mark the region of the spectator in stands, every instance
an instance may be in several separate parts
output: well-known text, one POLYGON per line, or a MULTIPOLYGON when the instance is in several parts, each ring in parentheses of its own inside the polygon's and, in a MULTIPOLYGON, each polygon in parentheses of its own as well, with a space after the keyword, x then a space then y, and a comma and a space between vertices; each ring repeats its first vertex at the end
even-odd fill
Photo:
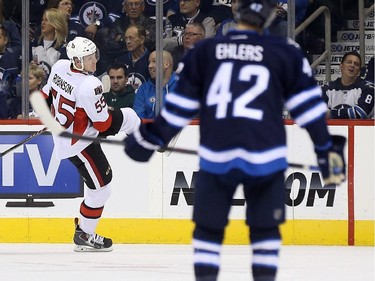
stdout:
POLYGON ((173 58, 174 65, 174 69, 175 71, 178 65, 178 64, 182 59, 188 51, 189 49, 193 48, 194 44, 204 39, 205 37, 205 31, 204 27, 201 23, 197 22, 193 22, 187 24, 184 31, 182 41, 182 45, 176 46, 171 53, 173 58))
MULTIPOLYGON (((228 31, 230 29, 234 28, 236 24, 233 16, 232 18, 224 20, 218 25, 216 36, 221 36, 225 35, 228 31)), ((231 11, 234 16, 237 10, 238 2, 240 0, 232 0, 231 3, 231 11)))
MULTIPOLYGON (((148 67, 150 74, 150 79, 140 87, 136 95, 133 108, 140 118, 153 119, 156 115, 156 98, 157 100, 155 83, 156 73, 156 50, 150 54, 149 59, 149 63, 148 67)), ((173 90, 177 82, 177 75, 173 71, 173 59, 171 55, 168 51, 162 51, 163 55, 162 62, 163 79, 162 83, 163 87, 163 92, 162 94, 163 100, 168 93, 173 90)))
POLYGON ((365 79, 366 80, 371 82, 374 83, 374 56, 372 56, 367 65, 367 71, 365 79))
MULTIPOLYGON (((34 34, 40 24, 43 13, 47 6, 47 0, 29 0, 29 12, 30 10, 29 17, 30 17, 29 30, 30 40, 34 40, 34 34)), ((22 25, 22 19, 25 13, 22 9, 22 0, 14 0, 10 1, 4 1, 4 18, 16 24, 19 32, 20 32, 22 25)))
POLYGON ((65 16, 55 8, 50 8, 45 10, 43 14, 41 26, 41 34, 36 42, 31 43, 32 53, 32 62, 36 64, 41 66, 45 71, 48 77, 50 72, 52 65, 58 61, 59 59, 66 58, 65 41, 68 33, 68 29, 67 22, 65 16))
POLYGON ((231 11, 231 3, 234 1, 228 0, 204 0, 206 1, 201 1, 201 5, 200 7, 201 11, 214 19, 216 26, 217 26, 225 20, 228 20, 233 19, 233 15, 231 11))
MULTIPOLYGON (((30 64, 29 69, 29 83, 28 81, 30 95, 33 91, 40 90, 44 84, 45 80, 45 73, 43 69, 38 66, 34 64, 30 64)), ((17 95, 9 104, 9 118, 11 119, 15 118, 22 119, 22 106, 21 87, 17 89, 17 95)), ((39 116, 34 112, 30 104, 29 114, 29 118, 36 118, 39 116)), ((21 78, 17 80, 21 83, 21 78)))
POLYGON ((61 13, 65 15, 68 27, 68 35, 66 41, 68 42, 74 39, 76 36, 85 37, 86 35, 85 31, 82 25, 75 21, 70 20, 73 8, 74 7, 73 0, 49 0, 48 3, 48 8, 54 8, 58 9, 61 13))
POLYGON ((118 63, 114 62, 108 67, 107 72, 110 78, 111 86, 110 91, 103 94, 104 97, 110 110, 113 110, 113 108, 133 107, 135 96, 135 91, 132 86, 127 84, 128 80, 128 70, 125 64, 118 63))
POLYGON ((0 26, 4 26, 6 28, 8 36, 8 40, 7 47, 12 49, 15 54, 19 56, 21 55, 22 47, 21 38, 19 30, 16 25, 13 21, 7 20, 4 17, 4 9, 3 0, 0 0, 0 26))
POLYGON ((163 41, 164 49, 172 51, 175 46, 182 44, 182 35, 184 30, 187 23, 196 22, 202 23, 205 28, 206 33, 206 37, 211 37, 216 34, 215 27, 215 22, 213 18, 206 15, 199 10, 201 0, 180 0, 180 10, 179 12, 168 17, 166 21, 165 32, 166 37, 163 41))
POLYGON ((114 23, 109 32, 111 48, 113 48, 116 50, 123 49, 124 31, 131 25, 140 25, 144 27, 146 31, 146 36, 145 45, 148 50, 151 51, 155 49, 156 31, 155 20, 148 17, 144 15, 145 5, 145 0, 124 0, 123 4, 123 8, 124 14, 118 19, 114 23))
POLYGON ((118 1, 112 0, 113 1, 103 0, 75 0, 75 6, 73 10, 71 20, 77 21, 85 28, 86 36, 87 37, 95 41, 97 41, 95 37, 98 30, 104 27, 109 27, 113 23, 115 18, 119 17, 119 15, 112 15, 111 12, 115 10, 118 4, 118 1))
MULTIPOLYGON (((278 0, 278 5, 276 11, 276 16, 269 28, 269 31, 271 35, 287 36, 288 25, 287 20, 288 17, 287 12, 287 8, 288 0, 278 0)), ((309 4, 309 0, 295 0, 295 26, 297 27, 305 19, 307 8, 309 4)))
POLYGON ((144 27, 139 25, 130 25, 125 32, 124 39, 128 52, 123 55, 116 60, 117 62, 125 64, 128 68, 129 72, 129 77, 128 82, 136 91, 142 84, 147 81, 150 76, 148 69, 148 58, 150 53, 146 47, 145 48, 146 31, 144 27))
POLYGON ((20 71, 20 63, 19 56, 15 54, 12 50, 7 48, 8 40, 8 34, 7 30, 4 26, 0 26, 0 119, 8 119, 8 100, 10 100, 16 96, 15 89, 15 85, 16 79, 20 71))
POLYGON ((330 118, 335 119, 364 119, 373 118, 374 114, 374 84, 359 77, 361 65, 361 60, 360 55, 356 52, 346 52, 344 55, 340 64, 341 78, 336 79, 335 81, 330 82, 322 87, 323 93, 323 98, 327 104, 330 111, 330 118))
MULTIPOLYGON (((166 18, 173 14, 177 13, 179 10, 179 0, 164 0, 163 3, 163 17, 166 18)), ((156 0, 147 0, 145 3, 145 9, 144 13, 146 16, 155 18, 156 16, 156 0)))

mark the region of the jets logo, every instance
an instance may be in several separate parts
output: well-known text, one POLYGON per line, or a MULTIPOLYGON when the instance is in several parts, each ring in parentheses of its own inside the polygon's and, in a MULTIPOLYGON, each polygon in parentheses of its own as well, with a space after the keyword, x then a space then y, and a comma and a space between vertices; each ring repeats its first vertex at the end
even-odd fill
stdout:
POLYGON ((96 20, 100 20, 107 16, 107 11, 105 7, 101 4, 97 2, 88 2, 82 6, 79 12, 79 18, 81 23, 86 27, 92 23, 95 23, 96 20))

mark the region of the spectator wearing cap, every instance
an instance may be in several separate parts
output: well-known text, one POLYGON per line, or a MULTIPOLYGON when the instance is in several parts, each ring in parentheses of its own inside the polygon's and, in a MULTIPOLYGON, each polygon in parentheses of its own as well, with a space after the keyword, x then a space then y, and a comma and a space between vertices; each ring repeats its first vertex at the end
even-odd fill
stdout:
POLYGON ((128 70, 125 64, 114 62, 108 67, 107 72, 110 78, 110 84, 111 84, 109 92, 103 94, 109 108, 110 109, 116 108, 133 107, 135 96, 135 89, 131 85, 127 84, 128 80, 128 70))

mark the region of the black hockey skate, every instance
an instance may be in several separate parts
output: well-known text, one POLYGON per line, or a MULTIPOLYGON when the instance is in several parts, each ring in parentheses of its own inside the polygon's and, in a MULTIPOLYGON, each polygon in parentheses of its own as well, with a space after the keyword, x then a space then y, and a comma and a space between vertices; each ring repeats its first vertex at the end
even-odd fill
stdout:
POLYGON ((75 244, 75 246, 74 251, 79 252, 109 252, 113 250, 112 245, 113 244, 111 239, 109 238, 104 237, 94 233, 95 234, 88 234, 83 231, 79 226, 78 222, 78 218, 75 218, 75 232, 73 240, 75 244))

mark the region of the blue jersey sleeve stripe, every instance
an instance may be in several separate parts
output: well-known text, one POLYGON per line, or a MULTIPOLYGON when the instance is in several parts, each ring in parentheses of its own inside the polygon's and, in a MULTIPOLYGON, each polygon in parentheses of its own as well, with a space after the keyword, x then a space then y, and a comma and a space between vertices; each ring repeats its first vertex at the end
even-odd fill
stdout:
POLYGON ((161 112, 161 116, 170 124, 175 127, 181 128, 189 124, 191 120, 190 118, 185 118, 181 117, 169 112, 164 108, 163 108, 161 112))
POLYGON ((321 102, 314 107, 306 111, 302 114, 301 115, 294 118, 294 119, 299 126, 303 127, 317 119, 322 117, 322 115, 325 115, 327 111, 327 105, 323 102, 321 102))
POLYGON ((168 93, 170 94, 166 95, 166 102, 168 102, 181 108, 185 108, 185 109, 190 111, 199 109, 200 106, 199 101, 189 99, 178 95, 174 93, 168 93))
POLYGON ((291 99, 287 100, 285 104, 288 110, 291 111, 300 105, 311 99, 313 99, 322 95, 322 91, 320 87, 315 87, 306 91, 302 91, 302 92, 292 97, 291 99))
POLYGON ((355 107, 354 105, 355 112, 359 115, 361 119, 366 119, 367 117, 367 113, 360 107, 356 105, 355 107))
POLYGON ((222 163, 226 162, 231 161, 238 158, 250 163, 259 164, 267 163, 275 160, 276 159, 285 158, 287 154, 287 150, 286 146, 282 146, 274 148, 261 152, 254 152, 248 151, 242 148, 237 148, 221 151, 214 151, 207 148, 203 146, 200 146, 199 153, 200 156, 211 162, 222 163))

